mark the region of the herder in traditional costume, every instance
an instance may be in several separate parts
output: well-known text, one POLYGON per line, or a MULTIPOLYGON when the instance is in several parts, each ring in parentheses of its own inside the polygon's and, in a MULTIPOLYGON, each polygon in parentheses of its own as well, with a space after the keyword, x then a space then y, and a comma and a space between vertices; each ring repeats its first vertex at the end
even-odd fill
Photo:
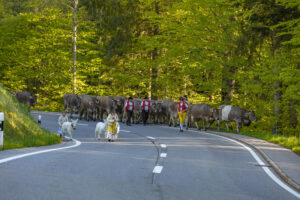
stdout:
POLYGON ((113 142, 115 138, 117 138, 116 134, 118 134, 117 125, 117 124, 119 120, 119 119, 116 113, 115 114, 115 110, 112 110, 110 114, 109 114, 107 118, 108 128, 108 140, 109 142, 113 142))
POLYGON ((180 102, 179 101, 178 105, 177 109, 180 122, 180 132, 183 132, 183 124, 185 123, 185 119, 187 114, 188 104, 184 101, 183 97, 181 97, 179 98, 180 102))
POLYGON ((129 97, 128 101, 126 102, 124 108, 127 114, 127 120, 126 124, 129 126, 131 126, 131 120, 133 113, 133 109, 134 111, 135 104, 132 97, 129 97))
POLYGON ((142 114, 143 124, 146 125, 147 120, 149 116, 149 114, 151 111, 151 107, 152 105, 150 99, 149 101, 147 96, 146 96, 141 103, 140 108, 142 114))

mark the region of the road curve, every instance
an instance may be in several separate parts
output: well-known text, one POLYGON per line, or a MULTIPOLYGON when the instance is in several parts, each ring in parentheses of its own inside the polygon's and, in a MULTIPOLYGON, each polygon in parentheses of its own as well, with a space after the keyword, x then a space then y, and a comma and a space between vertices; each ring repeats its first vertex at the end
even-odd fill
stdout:
MULTIPOLYGON (((62 149, 25 157, 0 164, 0 200, 28 199, 111 199, 115 200, 120 199, 147 199, 151 200, 170 199, 202 199, 206 200, 213 199, 226 199, 230 200, 239 199, 280 199, 299 199, 283 189, 269 177, 248 151, 243 147, 226 139, 205 133, 188 131, 181 133, 176 129, 154 125, 145 126, 139 125, 128 126, 121 124, 120 140, 110 143, 105 140, 93 140, 96 122, 81 121, 72 136, 82 144, 74 148, 62 149), (155 138, 155 146, 147 136, 155 138)), ((42 125, 51 131, 56 131, 58 115, 42 114, 42 125)), ((5 158, 27 153, 25 149, 0 152, 0 160, 5 158)), ((44 147, 38 149, 51 148, 44 147)))

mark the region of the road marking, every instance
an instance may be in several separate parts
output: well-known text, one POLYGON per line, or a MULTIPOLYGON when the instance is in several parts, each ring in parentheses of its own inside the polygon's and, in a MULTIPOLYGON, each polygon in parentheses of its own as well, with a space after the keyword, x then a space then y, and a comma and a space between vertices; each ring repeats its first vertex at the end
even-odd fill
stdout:
MULTIPOLYGON (((275 182, 284 189, 289 192, 295 196, 300 199, 300 193, 297 192, 291 188, 286 184, 274 175, 274 173, 270 171, 271 170, 267 167, 262 167, 266 174, 275 182)), ((237 144, 238 144, 243 147, 250 152, 251 156, 252 155, 259 165, 266 165, 252 149, 244 144, 229 138, 224 137, 219 135, 213 135, 214 136, 222 138, 233 142, 237 144)), ((203 132, 200 132, 207 135, 212 135, 212 134, 207 133, 203 132)), ((188 131, 195 132, 199 133, 199 131, 190 130, 188 131)))
POLYGON ((126 132, 130 132, 132 131, 125 130, 121 130, 119 131, 126 132))
POLYGON ((147 139, 151 141, 151 142, 155 142, 156 140, 156 138, 148 136, 147 135, 147 139))
POLYGON ((162 153, 161 152, 160 157, 165 158, 167 157, 167 153, 162 153))
POLYGON ((86 126, 88 126, 88 124, 85 124, 77 123, 77 125, 86 126))
POLYGON ((19 155, 6 158, 0 160, 0 164, 14 160, 26 157, 35 155, 49 152, 60 150, 72 148, 74 148, 80 145, 81 143, 80 141, 73 139, 75 142, 75 144, 71 146, 58 148, 52 149, 50 149, 39 151, 34 152, 30 153, 23 154, 19 155))
POLYGON ((160 174, 163 168, 163 166, 155 166, 153 170, 153 173, 159 174, 159 172, 160 174))
POLYGON ((161 148, 167 148, 166 144, 161 144, 161 146, 160 144, 161 148))

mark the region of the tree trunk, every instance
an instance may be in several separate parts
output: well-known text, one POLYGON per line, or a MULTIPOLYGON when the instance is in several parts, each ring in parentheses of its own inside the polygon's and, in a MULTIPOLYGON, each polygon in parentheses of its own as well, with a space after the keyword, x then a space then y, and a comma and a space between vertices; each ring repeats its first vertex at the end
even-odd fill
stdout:
MULTIPOLYGON (((157 80, 158 76, 158 66, 155 66, 155 59, 158 57, 159 53, 157 48, 154 48, 151 52, 151 59, 153 64, 154 62, 154 66, 151 69, 151 99, 156 100, 159 98, 157 96, 158 86, 157 80)), ((159 29, 158 25, 155 25, 154 28, 153 32, 153 36, 158 35, 159 33, 159 29)), ((158 2, 155 2, 155 12, 158 16, 159 14, 159 9, 158 2)))
MULTIPOLYGON (((273 126, 272 131, 273 134, 277 134, 281 132, 277 130, 281 128, 280 119, 280 112, 281 114, 280 107, 281 96, 282 94, 281 87, 282 83, 280 81, 276 80, 273 82, 274 96, 274 118, 275 118, 273 126)), ((275 57, 275 52, 278 51, 279 47, 279 42, 277 38, 275 37, 276 33, 274 31, 272 37, 271 35, 272 43, 272 44, 271 48, 273 60, 275 57)), ((276 65, 274 67, 274 74, 277 78, 279 75, 279 67, 280 66, 276 65)))
POLYGON ((77 45, 76 47, 77 35, 77 16, 78 4, 78 0, 74 0, 73 8, 74 12, 73 23, 73 93, 75 94, 77 89, 76 87, 77 83, 76 74, 76 53, 77 45))
POLYGON ((230 104, 233 95, 235 83, 235 80, 230 78, 231 77, 233 77, 235 72, 234 67, 226 65, 224 65, 223 73, 222 84, 222 89, 221 93, 222 101, 224 104, 230 104))

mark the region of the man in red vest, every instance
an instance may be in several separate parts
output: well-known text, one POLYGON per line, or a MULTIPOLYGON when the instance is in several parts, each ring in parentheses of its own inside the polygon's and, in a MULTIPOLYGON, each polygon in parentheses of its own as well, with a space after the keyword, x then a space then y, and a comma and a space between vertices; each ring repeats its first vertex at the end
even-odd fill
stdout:
POLYGON ((127 120, 126 124, 129 126, 131 126, 131 120, 133 113, 134 107, 134 105, 135 107, 134 102, 132 97, 129 97, 128 101, 126 102, 124 108, 127 114, 127 120))
POLYGON ((147 95, 141 103, 140 108, 140 109, 142 113, 143 123, 145 125, 146 125, 147 120, 149 116, 150 111, 151 113, 151 109, 152 103, 151 105, 150 99, 149 101, 147 95))
POLYGON ((186 113, 187 115, 188 104, 184 101, 183 97, 181 97, 179 98, 180 102, 179 101, 178 105, 177 109, 180 122, 180 132, 183 132, 183 124, 185 123, 186 113))

